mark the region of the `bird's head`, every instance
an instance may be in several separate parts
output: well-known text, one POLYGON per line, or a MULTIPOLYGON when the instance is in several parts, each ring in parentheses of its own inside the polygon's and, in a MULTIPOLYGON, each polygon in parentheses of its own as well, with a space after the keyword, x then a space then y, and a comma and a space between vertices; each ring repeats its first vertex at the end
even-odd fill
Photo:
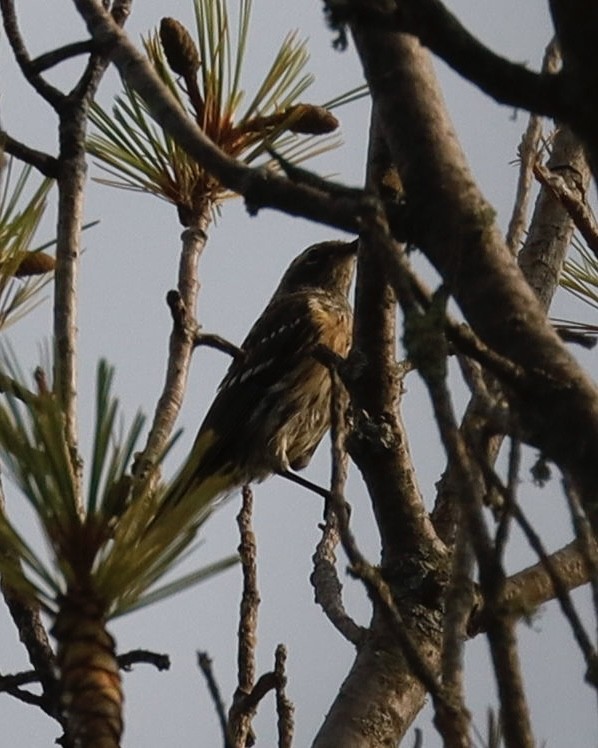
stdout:
POLYGON ((344 294, 348 292, 353 275, 357 251, 358 240, 352 242, 328 241, 312 245, 306 249, 294 259, 284 274, 274 295, 290 293, 304 289, 318 289, 334 291, 344 294))

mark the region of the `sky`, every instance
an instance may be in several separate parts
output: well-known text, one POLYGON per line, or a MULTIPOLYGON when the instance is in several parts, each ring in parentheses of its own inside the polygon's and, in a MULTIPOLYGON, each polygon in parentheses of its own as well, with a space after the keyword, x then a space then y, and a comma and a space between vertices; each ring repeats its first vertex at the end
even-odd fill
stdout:
MULTIPOLYGON (((171 320, 163 297, 175 283, 180 231, 174 208, 152 197, 118 191, 90 182, 85 219, 101 221, 85 235, 80 281, 81 297, 79 324, 80 364, 81 446, 88 450, 96 363, 103 356, 117 367, 115 388, 129 419, 139 408, 150 415, 162 385, 171 320)), ((126 729, 123 744, 126 748, 154 745, 221 745, 219 730, 205 685, 196 667, 196 650, 208 651, 225 698, 234 690, 240 573, 235 568, 171 600, 115 621, 111 628, 121 652, 140 647, 171 654, 172 668, 163 674, 143 665, 124 675, 126 729)), ((259 551, 260 607, 258 672, 271 669, 277 643, 288 645, 288 695, 296 704, 296 747, 309 745, 352 662, 353 650, 332 629, 315 604, 309 578, 321 514, 320 500, 275 478, 255 487, 255 526, 259 551)), ((330 229, 268 211, 250 218, 239 200, 226 202, 201 259, 198 317, 205 329, 239 343, 267 300, 289 260, 310 243, 340 236, 330 229)), ((583 664, 553 603, 530 623, 519 627, 537 737, 548 746, 570 743, 573 729, 577 745, 596 744, 595 698, 583 683, 583 664)), ((515 189, 517 145, 527 116, 497 105, 438 62, 437 66, 451 115, 475 175, 505 229, 515 189)), ((255 0, 244 86, 251 95, 285 35, 294 28, 310 44, 310 71, 317 76, 308 100, 319 104, 363 81, 354 48, 340 54, 331 48, 332 35, 323 22, 320 3, 283 0, 255 0)), ((461 0, 447 4, 465 24, 496 50, 537 70, 551 31, 543 0, 461 0)), ((31 146, 56 152, 56 119, 22 81, 2 35, 0 39, 0 115, 5 129, 31 146)), ((424 494, 430 504, 444 464, 425 395, 415 374, 406 379, 405 416, 424 494)), ((187 395, 178 425, 185 430, 166 467, 174 472, 189 445, 229 361, 220 353, 201 348, 195 355, 187 395)), ((69 0, 40 4, 17 2, 22 29, 33 55, 84 37, 84 28, 69 0)), ((339 110, 344 145, 309 165, 316 171, 355 186, 363 182, 369 105, 363 100, 339 110)), ((570 538, 569 519, 560 504, 557 482, 543 491, 533 487, 529 473, 523 473, 521 490, 527 512, 539 523, 548 546, 555 548, 570 538)), ((57 733, 55 725, 32 708, 0 695, 0 723, 11 744, 38 748, 51 744, 57 733)), ((232 553, 238 544, 234 518, 240 502, 234 496, 208 521, 202 545, 184 568, 194 568, 232 553)), ((497 704, 485 644, 480 638, 467 648, 469 705, 482 732, 486 707, 497 704)), ((8 337, 26 371, 33 370, 52 329, 49 300, 29 318, 12 329, 8 337)), ((137 2, 126 29, 134 40, 156 27, 165 12, 193 28, 192 0, 137 2)), ((379 549, 366 494, 358 477, 353 474, 347 492, 353 508, 352 522, 361 548, 375 563, 379 549)), ((1 674, 27 669, 27 662, 5 611, 0 608, 1 674)), ((368 623, 369 605, 362 587, 343 574, 347 606, 360 624, 368 623)), ((272 697, 263 702, 256 724, 259 745, 274 745, 275 717, 272 697)), ((328 452, 324 444, 305 474, 317 482, 327 482, 328 452)), ((52 82, 65 86, 74 80, 82 61, 76 60, 51 73, 52 82)), ((111 70, 100 88, 99 100, 106 108, 119 88, 118 76, 111 70)), ((584 310, 564 295, 558 298, 555 316, 584 316, 584 310)), ((514 536, 513 571, 534 561, 529 550, 514 536)), ((426 748, 440 745, 426 710, 419 719, 426 748)), ((55 216, 51 208, 40 239, 51 238, 55 216)), ((10 508, 29 526, 18 497, 13 496, 10 508)), ((595 354, 579 353, 584 363, 596 373, 595 354)), ((584 590, 574 596, 584 610, 589 609, 584 590)), ((90 177, 99 176, 98 168, 91 164, 90 177)))

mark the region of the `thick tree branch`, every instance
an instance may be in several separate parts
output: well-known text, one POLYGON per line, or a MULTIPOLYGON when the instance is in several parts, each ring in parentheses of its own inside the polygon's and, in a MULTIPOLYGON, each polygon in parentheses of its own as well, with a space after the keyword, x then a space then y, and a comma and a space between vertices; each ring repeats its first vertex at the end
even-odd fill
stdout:
POLYGON ((570 125, 585 146, 595 181, 598 177, 598 113, 593 102, 594 95, 598 85, 598 50, 596 44, 596 36, 598 32, 598 10, 594 3, 589 4, 581 0, 550 0, 549 5, 563 61, 563 68, 561 74, 564 94, 567 98, 567 108, 570 115, 562 120, 570 125))
MULTIPOLYGON (((424 509, 423 498, 419 489, 405 431, 398 408, 401 391, 401 378, 396 362, 396 304, 395 293, 390 283, 383 249, 376 245, 378 232, 368 232, 363 235, 358 262, 356 289, 354 337, 349 362, 351 372, 348 383, 354 416, 354 425, 348 441, 351 454, 365 477, 382 540, 382 561, 386 574, 392 574, 396 563, 401 563, 400 576, 404 582, 407 571, 402 564, 409 548, 417 551, 413 556, 414 565, 428 567, 429 559, 424 560, 420 555, 442 555, 444 550, 424 509)), ((383 136, 378 111, 373 107, 367 180, 372 191, 390 190, 394 179, 394 190, 401 189, 383 136)))
MULTIPOLYGON (((437 642, 433 633, 433 627, 426 624, 423 617, 418 618, 418 627, 412 630, 395 603, 391 589, 378 570, 368 563, 359 550, 348 523, 348 513, 343 493, 347 464, 344 451, 344 408, 336 395, 332 403, 331 427, 333 464, 329 509, 336 515, 343 547, 351 565, 351 572, 363 581, 374 606, 374 615, 368 636, 359 651, 354 665, 314 742, 314 747, 333 745, 353 746, 372 745, 388 745, 399 740, 422 705, 425 692, 430 692, 438 708, 448 714, 452 709, 436 679, 437 642)), ((333 369, 333 392, 338 393, 338 377, 333 369)))
MULTIPOLYGON (((413 239, 436 267, 474 330, 484 343, 528 373, 533 385, 509 394, 518 410, 529 441, 535 444, 573 476, 585 501, 591 501, 595 491, 595 466, 598 461, 598 392, 586 374, 566 350, 556 334, 546 322, 544 313, 504 244, 493 222, 493 212, 476 187, 447 116, 428 56, 415 39, 406 35, 377 32, 356 27, 354 34, 375 103, 380 106, 387 141, 404 186, 409 212, 409 229, 413 239), (581 442, 576 438, 581 429, 588 437, 581 442), (393 80, 392 88, 385 83, 393 80)), ((589 510, 594 526, 598 526, 598 512, 589 510)))
MULTIPOLYGON (((552 577, 543 562, 539 562, 507 578, 501 593, 500 606, 507 606, 515 617, 526 617, 533 614, 539 606, 554 599, 556 595, 552 577)), ((588 583, 589 573, 584 554, 580 548, 580 541, 576 540, 548 557, 551 565, 558 575, 568 591, 588 583)), ((473 635, 486 630, 489 611, 483 605, 474 610, 468 624, 468 633, 473 635)))

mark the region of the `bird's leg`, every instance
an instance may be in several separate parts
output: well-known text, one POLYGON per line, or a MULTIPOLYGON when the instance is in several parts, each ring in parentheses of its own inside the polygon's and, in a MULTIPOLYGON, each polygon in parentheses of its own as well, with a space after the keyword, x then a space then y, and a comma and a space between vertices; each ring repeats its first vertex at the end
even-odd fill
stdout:
POLYGON ((329 490, 318 485, 308 480, 289 470, 278 470, 277 474, 286 479, 311 491, 324 498, 327 502, 332 498, 329 490))

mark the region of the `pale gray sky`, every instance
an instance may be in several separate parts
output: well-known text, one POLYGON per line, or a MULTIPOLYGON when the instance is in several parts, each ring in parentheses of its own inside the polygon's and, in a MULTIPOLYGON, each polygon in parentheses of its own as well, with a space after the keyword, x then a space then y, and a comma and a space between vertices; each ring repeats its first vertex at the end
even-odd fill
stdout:
MULTIPOLYGON (((101 218, 101 224, 87 233, 81 271, 81 306, 80 319, 82 443, 88 445, 95 364, 102 355, 117 366, 116 389, 130 417, 138 407, 151 414, 162 382, 170 319, 163 296, 174 285, 180 230, 173 207, 155 199, 91 184, 86 212, 88 220, 101 218)), ((124 676, 126 703, 125 747, 169 745, 222 745, 215 715, 194 658, 197 649, 208 650, 226 699, 235 687, 236 633, 240 575, 234 570, 170 601, 115 622, 112 628, 121 651, 141 647, 172 655, 172 669, 166 674, 141 666, 124 676)), ((322 510, 318 499, 275 478, 255 489, 261 590, 259 671, 270 669, 278 641, 289 646, 289 696, 297 706, 296 746, 308 746, 352 661, 353 654, 319 612, 308 579, 322 510)), ((205 328, 239 342, 265 303, 290 258, 310 242, 337 236, 332 230, 266 211, 250 219, 239 200, 225 204, 201 262, 202 287, 198 315, 205 328)), ((595 698, 583 684, 583 665, 553 604, 530 627, 520 626, 537 737, 549 746, 596 744, 595 698)), ((505 226, 514 192, 516 147, 527 117, 496 105, 439 65, 448 105, 476 176, 505 226)), ((360 83, 360 69, 353 48, 342 54, 333 51, 318 2, 293 3, 288 0, 255 0, 244 88, 251 94, 285 34, 294 28, 310 40, 311 69, 317 76, 310 100, 321 102, 360 83)), ((537 68, 550 33, 544 0, 461 0, 447 4, 494 49, 537 68)), ((54 149, 55 119, 21 81, 2 37, 0 47, 2 123, 8 131, 33 146, 54 149)), ((42 4, 18 3, 23 29, 34 54, 82 37, 83 27, 68 0, 42 4)), ((407 381, 405 411, 424 490, 430 502, 443 465, 422 388, 413 374, 407 381)), ((168 464, 173 471, 187 448, 228 362, 222 354, 202 349, 196 353, 188 394, 179 424, 186 430, 168 464)), ((311 165, 319 171, 357 185, 363 180, 368 110, 366 101, 339 110, 345 145, 311 165)), ((0 724, 13 745, 49 746, 57 733, 53 722, 4 695, 0 699, 0 724)), ((551 545, 570 538, 568 518, 557 506, 557 486, 539 492, 524 473, 522 490, 530 516, 538 518, 551 545)), ((198 566, 234 551, 238 542, 234 518, 239 502, 235 497, 208 522, 204 545, 186 566, 198 566)), ((495 705, 493 679, 487 668, 484 641, 472 643, 468 657, 470 705, 483 732, 486 705, 495 705)), ((192 0, 138 2, 126 30, 136 38, 156 26, 163 13, 174 16, 193 28, 192 0)), ((9 335, 25 369, 34 369, 40 345, 50 334, 49 303, 9 335)), ((353 477, 349 491, 357 540, 374 562, 378 548, 365 495, 358 478, 353 477)), ((28 668, 5 611, 0 608, 0 636, 4 643, 0 671, 4 674, 28 668)), ((256 724, 259 745, 273 745, 275 721, 272 698, 263 704, 256 724)), ((359 584, 346 579, 347 605, 360 622, 367 623, 370 608, 359 584)), ((306 474, 317 482, 327 481, 327 447, 322 448, 306 474)), ((101 88, 100 99, 106 106, 119 85, 113 71, 101 88)), ((52 76, 62 84, 81 62, 77 60, 52 76)), ((432 727, 426 727, 424 746, 440 745, 432 727)), ((518 564, 532 557, 519 542, 518 564)), ((595 354, 584 354, 585 361, 596 371, 595 354)))

